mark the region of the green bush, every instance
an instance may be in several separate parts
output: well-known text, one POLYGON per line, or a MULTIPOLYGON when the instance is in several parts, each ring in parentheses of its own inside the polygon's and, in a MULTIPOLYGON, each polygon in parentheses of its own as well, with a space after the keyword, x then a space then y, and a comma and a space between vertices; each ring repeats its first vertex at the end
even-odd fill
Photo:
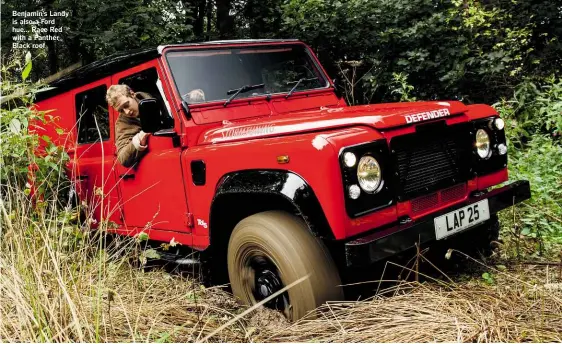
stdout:
POLYGON ((61 147, 54 144, 48 136, 40 136, 33 132, 33 126, 44 126, 55 120, 48 117, 46 112, 36 110, 33 105, 34 96, 41 86, 28 83, 15 83, 10 80, 9 74, 12 69, 20 68, 24 80, 29 75, 31 62, 30 57, 26 56, 26 64, 14 63, 2 67, 3 81, 1 85, 1 91, 4 96, 0 113, 0 134, 2 145, 2 152, 0 156, 0 169, 1 185, 4 192, 7 186, 30 192, 32 186, 38 194, 49 198, 49 193, 60 192, 68 184, 68 180, 62 170, 69 158, 67 153, 61 147), (34 173, 30 175, 30 169, 34 169, 34 173), (44 148, 39 155, 40 147, 44 148))
POLYGON ((332 76, 341 72, 339 66, 342 62, 355 61, 362 64, 353 75, 371 77, 371 83, 358 83, 354 89, 353 99, 374 102, 395 100, 391 85, 397 72, 408 76, 408 81, 414 88, 411 96, 421 99, 464 99, 470 102, 492 103, 503 97, 509 97, 515 87, 525 79, 532 76, 534 81, 544 81, 547 76, 560 73, 560 57, 562 50, 560 39, 562 19, 554 2, 546 0, 528 1, 483 1, 384 0, 378 1, 356 0, 286 0, 282 13, 283 19, 282 36, 302 39, 314 48, 332 76), (373 96, 362 97, 371 93, 373 84, 378 86, 373 96))
POLYGON ((515 233, 532 240, 536 244, 530 248, 533 253, 555 253, 556 248, 562 244, 562 146, 555 143, 547 135, 537 135, 530 140, 526 149, 510 149, 510 179, 514 180, 525 179, 530 181, 533 197, 515 210, 515 223, 513 223, 513 214, 508 211, 507 222, 508 226, 513 229, 515 233))
POLYGON ((498 103, 494 105, 507 122, 508 132, 510 140, 515 144, 522 145, 537 134, 549 134, 555 139, 560 139, 562 132, 562 79, 557 80, 553 77, 549 77, 543 86, 538 86, 534 83, 528 80, 517 87, 512 98, 508 100, 503 99, 498 103))
POLYGON ((562 132, 562 80, 550 78, 547 84, 539 86, 527 81, 517 88, 512 99, 499 102, 494 106, 505 120, 509 151, 509 171, 511 180, 527 179, 531 182, 532 198, 513 210, 504 212, 503 217, 505 238, 512 243, 511 248, 517 249, 517 254, 525 253, 534 254, 555 254, 562 244, 562 142, 559 137, 562 132), (526 252, 520 252, 523 247, 526 252))

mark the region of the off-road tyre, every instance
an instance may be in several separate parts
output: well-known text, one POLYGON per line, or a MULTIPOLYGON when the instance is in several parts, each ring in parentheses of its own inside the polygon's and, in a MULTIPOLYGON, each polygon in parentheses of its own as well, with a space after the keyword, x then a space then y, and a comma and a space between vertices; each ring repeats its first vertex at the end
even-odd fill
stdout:
POLYGON ((481 254, 485 257, 491 256, 493 252, 497 245, 499 239, 500 225, 497 215, 492 215, 489 221, 480 228, 481 234, 476 241, 475 248, 477 252, 481 254))
MULTIPOLYGON (((266 211, 247 217, 237 224, 231 236, 227 252, 228 272, 233 294, 244 304, 253 305, 264 299, 268 295, 259 291, 269 290, 269 295, 274 293, 269 287, 274 284, 267 279, 275 274, 282 284, 271 289, 279 290, 304 276, 310 275, 307 279, 296 285, 267 305, 282 311, 289 320, 297 320, 308 314, 308 317, 314 317, 314 313, 308 313, 328 301, 343 300, 343 292, 338 270, 323 243, 309 232, 307 226, 302 219, 282 211, 266 211)), ((270 279, 275 281, 275 276, 270 279)))

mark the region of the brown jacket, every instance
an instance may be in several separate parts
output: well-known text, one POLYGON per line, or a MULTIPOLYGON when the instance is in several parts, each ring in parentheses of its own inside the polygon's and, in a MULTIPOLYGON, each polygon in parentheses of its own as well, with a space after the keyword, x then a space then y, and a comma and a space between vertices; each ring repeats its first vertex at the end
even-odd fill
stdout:
MULTIPOLYGON (((148 150, 138 151, 134 146, 132 142, 133 137, 139 132, 141 131, 141 123, 139 118, 134 118, 123 115, 119 115, 116 121, 115 128, 116 136, 117 158, 120 164, 121 164, 125 167, 132 167, 145 155, 148 150)), ((135 98, 140 101, 140 100, 153 97, 150 94, 142 92, 135 93, 135 98)))

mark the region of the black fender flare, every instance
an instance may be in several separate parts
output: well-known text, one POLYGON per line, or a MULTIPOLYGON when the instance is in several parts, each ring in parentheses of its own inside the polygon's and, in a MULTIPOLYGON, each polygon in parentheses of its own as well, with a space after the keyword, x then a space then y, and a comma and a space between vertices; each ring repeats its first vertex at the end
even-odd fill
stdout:
POLYGON ((216 213, 221 210, 216 208, 216 204, 219 204, 218 200, 228 195, 236 197, 238 195, 243 197, 268 196, 284 200, 291 205, 293 209, 298 215, 302 217, 312 234, 317 237, 334 240, 334 236, 320 203, 312 188, 302 177, 295 173, 285 170, 244 170, 229 173, 225 175, 219 180, 211 206, 210 221, 209 225, 212 231, 213 222, 213 218, 221 215, 216 213))

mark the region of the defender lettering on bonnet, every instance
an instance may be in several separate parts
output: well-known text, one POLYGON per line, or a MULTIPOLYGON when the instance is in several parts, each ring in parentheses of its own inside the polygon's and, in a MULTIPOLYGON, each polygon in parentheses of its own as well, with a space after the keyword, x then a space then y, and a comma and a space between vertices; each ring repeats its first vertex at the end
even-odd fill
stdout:
POLYGON ((406 115, 405 117, 408 124, 426 120, 449 116, 450 114, 449 110, 446 108, 442 109, 436 110, 410 115, 406 115))
POLYGON ((260 135, 269 134, 273 133, 275 129, 273 125, 257 125, 251 126, 231 129, 227 131, 222 132, 223 138, 229 138, 240 137, 255 136, 260 135))

